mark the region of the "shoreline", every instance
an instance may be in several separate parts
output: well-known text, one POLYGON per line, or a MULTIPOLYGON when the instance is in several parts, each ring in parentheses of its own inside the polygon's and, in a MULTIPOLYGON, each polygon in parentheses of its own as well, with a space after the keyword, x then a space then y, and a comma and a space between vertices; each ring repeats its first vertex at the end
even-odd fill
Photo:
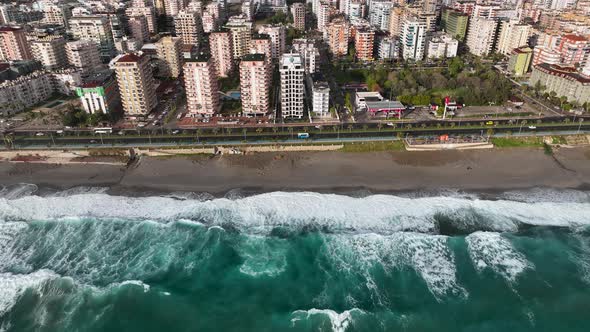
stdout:
POLYGON ((554 155, 546 155, 541 148, 522 148, 482 150, 411 152, 407 151, 357 152, 269 152, 240 155, 210 156, 206 155, 174 156, 163 158, 143 157, 136 163, 128 166, 101 164, 49 164, 0 162, 0 184, 5 186, 26 183, 38 185, 40 191, 55 191, 78 187, 107 187, 109 194, 131 196, 160 195, 168 193, 206 193, 214 197, 243 196, 275 191, 307 191, 361 196, 369 194, 432 193, 450 191, 472 192, 493 194, 507 191, 537 188, 590 190, 590 148, 555 149, 554 155))

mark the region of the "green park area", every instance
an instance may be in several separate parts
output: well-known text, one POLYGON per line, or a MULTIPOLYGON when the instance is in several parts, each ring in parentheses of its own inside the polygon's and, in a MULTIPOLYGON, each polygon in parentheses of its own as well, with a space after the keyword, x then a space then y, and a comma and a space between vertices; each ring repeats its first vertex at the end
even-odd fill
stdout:
POLYGON ((338 84, 354 83, 365 83, 370 91, 379 91, 387 98, 398 100, 405 104, 420 105, 427 105, 431 103, 442 105, 444 98, 448 96, 460 103, 473 106, 494 104, 499 105, 505 102, 511 95, 512 84, 509 80, 492 68, 491 64, 483 62, 477 58, 466 60, 460 57, 456 57, 449 61, 448 66, 431 68, 418 66, 414 67, 405 66, 391 70, 385 65, 379 65, 374 68, 345 70, 334 70, 333 74, 338 84))

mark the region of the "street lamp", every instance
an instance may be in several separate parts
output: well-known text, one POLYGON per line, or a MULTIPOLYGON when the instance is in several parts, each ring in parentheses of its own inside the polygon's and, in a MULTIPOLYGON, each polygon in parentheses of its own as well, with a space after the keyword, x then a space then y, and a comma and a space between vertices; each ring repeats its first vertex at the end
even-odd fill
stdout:
POLYGON ((579 118, 579 125, 577 133, 579 134, 580 132, 581 126, 584 120, 584 118, 579 118))

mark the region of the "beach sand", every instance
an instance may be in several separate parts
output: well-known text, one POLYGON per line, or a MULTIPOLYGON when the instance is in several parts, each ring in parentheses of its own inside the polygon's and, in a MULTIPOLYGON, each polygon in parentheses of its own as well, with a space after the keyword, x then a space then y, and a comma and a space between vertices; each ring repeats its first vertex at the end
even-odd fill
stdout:
POLYGON ((540 149, 514 148, 509 149, 419 152, 384 152, 362 153, 324 152, 275 152, 217 156, 201 155, 168 157, 164 158, 144 157, 136 164, 128 167, 113 165, 85 164, 56 165, 0 162, 0 184, 32 183, 41 186, 63 189, 79 186, 106 186, 116 193, 141 192, 149 191, 160 192, 185 191, 210 193, 219 196, 235 188, 247 192, 288 191, 351 192, 362 190, 377 192, 453 189, 472 191, 523 189, 535 187, 568 188, 580 188, 590 184, 590 148, 557 149, 553 156, 547 155, 540 149))

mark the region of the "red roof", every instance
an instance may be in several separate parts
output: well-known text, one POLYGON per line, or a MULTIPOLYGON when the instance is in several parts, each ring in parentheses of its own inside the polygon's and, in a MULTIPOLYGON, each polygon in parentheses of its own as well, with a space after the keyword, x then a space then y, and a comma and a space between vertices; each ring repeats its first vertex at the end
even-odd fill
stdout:
POLYGON ((583 36, 572 34, 567 34, 569 35, 564 35, 563 38, 566 38, 573 41, 587 41, 587 38, 583 36))
POLYGON ((117 60, 118 64, 120 62, 140 62, 138 61, 142 58, 134 53, 128 53, 117 60))
POLYGON ((17 28, 8 26, 4 26, 0 27, 0 32, 6 31, 7 32, 17 31, 22 30, 21 28, 17 28))

